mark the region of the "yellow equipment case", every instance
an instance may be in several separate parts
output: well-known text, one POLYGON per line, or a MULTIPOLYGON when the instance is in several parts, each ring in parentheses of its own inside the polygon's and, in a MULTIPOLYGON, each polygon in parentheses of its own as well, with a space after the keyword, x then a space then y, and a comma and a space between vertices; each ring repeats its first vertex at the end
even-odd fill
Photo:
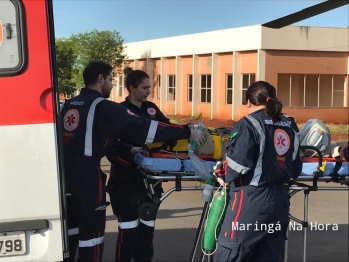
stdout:
MULTIPOLYGON (((225 145, 228 140, 229 142, 231 127, 218 127, 214 128, 210 127, 208 128, 204 128, 203 130, 205 138, 205 143, 197 148, 195 153, 202 159, 209 160, 221 160, 224 155, 226 150, 225 145)), ((181 139, 174 141, 160 142, 149 144, 147 144, 145 149, 145 154, 152 157, 161 158, 180 158, 184 159, 188 158, 188 151, 189 139, 181 139)))

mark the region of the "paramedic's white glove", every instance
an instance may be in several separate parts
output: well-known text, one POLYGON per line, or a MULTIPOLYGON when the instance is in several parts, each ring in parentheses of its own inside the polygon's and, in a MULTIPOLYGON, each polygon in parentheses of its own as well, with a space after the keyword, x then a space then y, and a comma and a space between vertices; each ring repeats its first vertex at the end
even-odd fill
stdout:
POLYGON ((218 177, 218 173, 221 173, 222 171, 223 166, 222 165, 222 161, 217 161, 215 166, 213 168, 214 173, 217 175, 216 179, 219 184, 223 187, 227 187, 228 185, 228 183, 225 183, 225 182, 222 178, 218 177))
POLYGON ((215 166, 213 168, 214 173, 216 169, 219 168, 222 162, 223 161, 217 161, 215 166))
POLYGON ((219 184, 222 186, 226 183, 223 181, 224 180, 219 177, 218 176, 216 172, 216 170, 221 168, 221 165, 222 161, 217 161, 215 166, 213 168, 213 172, 217 175, 216 179, 218 183, 219 181, 219 184))
POLYGON ((195 129, 193 130, 192 128, 191 133, 190 139, 196 142, 198 146, 200 146, 205 143, 205 139, 204 134, 202 131, 199 131, 195 129))
POLYGON ((132 155, 135 155, 136 153, 140 153, 142 149, 142 147, 132 147, 131 150, 130 149, 132 155))
POLYGON ((227 183, 225 183, 222 178, 218 177, 216 179, 219 184, 223 187, 225 187, 229 184, 227 183))
POLYGON ((334 152, 331 152, 332 157, 335 158, 340 156, 341 154, 341 146, 337 146, 332 149, 334 150, 330 150, 334 152))

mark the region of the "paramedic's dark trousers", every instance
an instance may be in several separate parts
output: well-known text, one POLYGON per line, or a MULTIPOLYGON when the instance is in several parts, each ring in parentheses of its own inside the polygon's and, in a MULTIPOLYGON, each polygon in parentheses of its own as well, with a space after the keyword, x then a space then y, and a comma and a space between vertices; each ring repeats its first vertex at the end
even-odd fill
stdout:
MULTIPOLYGON (((145 221, 139 218, 138 209, 130 205, 130 198, 133 194, 110 194, 110 199, 114 214, 118 217, 118 236, 116 246, 115 261, 118 262, 122 261, 125 262, 132 261, 132 259, 136 262, 144 262, 151 261, 154 252, 153 249, 153 241, 155 225, 155 220, 145 221)), ((160 198, 161 196, 161 187, 156 187, 155 191, 160 198)))
POLYGON ((78 261, 82 261, 86 262, 91 261, 101 261, 103 253, 104 243, 104 234, 106 219, 106 210, 101 203, 105 203, 105 191, 102 187, 106 185, 102 178, 98 186, 94 185, 82 185, 75 181, 67 188, 68 192, 72 195, 67 198, 68 204, 68 223, 69 249, 70 257, 63 261, 74 261, 77 247, 79 247, 78 261))
POLYGON ((118 216, 118 237, 116 247, 115 261, 117 262, 121 261, 125 262, 134 260, 136 262, 144 261, 145 262, 151 261, 153 254, 153 241, 155 221, 156 220, 146 221, 138 218, 138 214, 136 217, 131 215, 130 213, 126 214, 121 212, 118 216))
POLYGON ((286 187, 281 183, 271 185, 267 187, 254 187, 250 186, 239 189, 231 189, 229 205, 227 207, 226 213, 218 239, 218 247, 214 256, 214 261, 269 261, 283 261, 287 227, 289 222, 288 216, 289 212, 289 199, 286 187))

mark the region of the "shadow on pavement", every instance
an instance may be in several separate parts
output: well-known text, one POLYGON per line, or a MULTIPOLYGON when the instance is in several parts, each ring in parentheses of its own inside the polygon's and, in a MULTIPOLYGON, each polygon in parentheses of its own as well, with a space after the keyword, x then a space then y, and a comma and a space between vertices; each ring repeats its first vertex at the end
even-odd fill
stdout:
MULTIPOLYGON (((349 261, 348 252, 348 230, 349 228, 347 224, 340 224, 338 227, 338 231, 333 231, 332 227, 322 231, 308 228, 307 232, 307 252, 306 261, 349 261)), ((155 230, 154 247, 155 252, 153 260, 161 262, 169 261, 189 261, 194 244, 197 229, 193 228, 186 229, 169 229, 155 230)), ((291 230, 290 229, 288 237, 288 257, 287 261, 303 261, 303 231, 291 230)), ((105 249, 111 250, 115 251, 115 245, 117 233, 107 233, 105 236, 105 249)), ((113 253, 106 254, 105 252, 103 261, 113 261, 113 253)), ((195 257, 199 257, 198 253, 195 257)))
MULTIPOLYGON (((348 238, 349 228, 348 224, 338 224, 338 231, 332 230, 332 226, 327 229, 322 231, 316 230, 314 226, 311 230, 310 225, 307 231, 307 250, 306 255, 307 261, 349 261, 348 248, 348 238)), ((288 239, 289 244, 288 261, 303 261, 303 231, 289 230, 288 239)))
POLYGON ((157 218, 162 219, 170 218, 170 217, 174 218, 185 217, 189 217, 194 216, 201 215, 203 208, 201 207, 195 207, 193 208, 186 208, 175 210, 177 209, 160 209, 158 212, 157 218), (188 214, 183 214, 183 213, 187 213, 188 214))
MULTIPOLYGON (((172 209, 162 209, 158 210, 157 219, 175 218, 179 218, 196 216, 201 215, 202 209, 202 207, 198 207, 196 208, 185 208, 176 210, 172 209), (187 214, 182 214, 184 213, 189 213, 187 214)), ((109 221, 113 220, 117 220, 115 215, 107 215, 106 220, 109 221)))

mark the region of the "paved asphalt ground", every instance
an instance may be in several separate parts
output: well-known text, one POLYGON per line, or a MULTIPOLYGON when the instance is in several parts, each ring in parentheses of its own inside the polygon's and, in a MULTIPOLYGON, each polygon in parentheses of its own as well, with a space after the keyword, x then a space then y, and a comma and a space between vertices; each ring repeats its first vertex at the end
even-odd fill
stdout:
MULTIPOLYGON (((189 261, 194 244, 196 234, 203 208, 204 203, 201 199, 201 190, 183 191, 171 193, 162 203, 157 217, 154 241, 154 253, 153 261, 165 262, 170 261, 176 262, 185 261, 189 261)), ((309 197, 309 207, 308 220, 314 227, 315 223, 322 224, 332 224, 326 229, 320 230, 322 226, 315 227, 307 229, 307 244, 306 261, 349 261, 348 250, 348 190, 338 191, 322 190, 324 191, 310 192, 309 197), (338 224, 338 230, 333 230, 333 224, 338 224)), ((107 208, 107 223, 105 239, 105 247, 103 261, 113 261, 117 234, 117 221, 115 217, 112 213, 111 207, 107 208)), ((303 230, 290 230, 288 237, 288 257, 287 261, 303 261, 303 230)), ((304 219, 304 194, 301 190, 291 198, 291 214, 300 219, 304 219)), ((348 188, 335 183, 319 183, 319 186, 330 187, 337 187, 348 188)), ((105 173, 109 174, 109 164, 107 160, 103 159, 102 164, 102 168, 105 173)), ((165 192, 174 186, 174 182, 164 182, 163 187, 165 192)), ((192 181, 187 182, 183 182, 181 186, 188 186, 193 187, 198 185, 198 182, 192 181)))

